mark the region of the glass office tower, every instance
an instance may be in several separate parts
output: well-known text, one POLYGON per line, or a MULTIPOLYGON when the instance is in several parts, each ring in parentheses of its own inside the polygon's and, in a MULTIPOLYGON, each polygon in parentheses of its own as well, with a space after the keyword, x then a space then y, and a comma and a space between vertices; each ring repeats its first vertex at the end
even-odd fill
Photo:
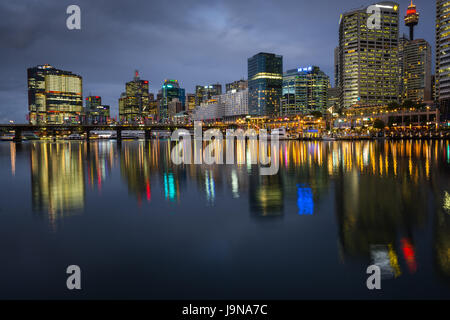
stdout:
POLYGON ((172 100, 177 99, 181 104, 181 109, 185 111, 186 99, 185 89, 181 88, 180 87, 178 80, 166 79, 163 84, 161 92, 162 93, 162 97, 159 103, 158 110, 158 116, 159 122, 167 122, 170 120, 169 109, 169 105, 172 100))
POLYGON ((380 27, 372 26, 368 27, 368 22, 373 13, 367 13, 368 7, 347 12, 341 15, 339 38, 339 71, 341 94, 341 106, 345 108, 357 105, 369 105, 376 106, 398 101, 400 93, 399 84, 398 50, 399 34, 399 6, 396 2, 387 1, 374 4, 381 12, 380 27))
POLYGON ((82 77, 67 71, 60 70, 48 65, 42 65, 28 69, 28 78, 29 124, 80 124, 83 110, 82 89, 82 77))
POLYGON ((330 78, 318 67, 314 66, 310 66, 291 70, 288 70, 283 77, 282 101, 281 108, 281 115, 285 116, 286 115, 309 114, 314 111, 323 112, 327 109, 327 95, 330 84, 330 78))
POLYGON ((283 73, 283 60, 282 56, 269 53, 259 53, 248 59, 248 79, 249 101, 249 114, 253 116, 275 116, 279 114, 282 91, 283 73))

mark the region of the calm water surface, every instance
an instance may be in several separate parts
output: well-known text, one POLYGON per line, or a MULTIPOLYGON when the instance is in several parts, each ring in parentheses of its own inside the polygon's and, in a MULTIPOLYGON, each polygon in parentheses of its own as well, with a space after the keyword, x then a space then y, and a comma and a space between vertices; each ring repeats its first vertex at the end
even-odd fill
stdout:
MULTIPOLYGON (((53 298, 222 299, 331 299, 450 298, 450 147, 448 141, 348 142, 281 142, 280 147, 281 166, 277 176, 260 176, 257 165, 197 165, 175 166, 170 160, 170 144, 166 141, 141 141, 57 142, 6 142, 0 143, 0 298, 48 299, 53 298), (373 292, 366 288, 366 267, 378 263, 383 269, 382 291, 373 292), (73 264, 80 265, 82 272, 82 291, 74 292, 66 290, 66 267, 73 264)), ((248 151, 238 149, 236 156, 249 159, 248 151)))

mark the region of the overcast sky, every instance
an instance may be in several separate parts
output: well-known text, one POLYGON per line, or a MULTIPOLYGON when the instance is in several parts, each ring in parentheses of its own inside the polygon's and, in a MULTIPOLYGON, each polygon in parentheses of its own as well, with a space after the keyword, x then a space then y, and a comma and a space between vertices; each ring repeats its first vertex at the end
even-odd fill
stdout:
MULTIPOLYGON (((117 115, 119 97, 127 81, 131 80, 135 69, 140 70, 141 78, 150 81, 150 90, 156 94, 165 78, 178 79, 187 92, 193 92, 196 84, 225 83, 247 77, 247 58, 261 51, 283 55, 284 71, 301 66, 318 65, 329 75, 333 84, 333 51, 338 42, 338 25, 340 13, 376 2, 361 0, 171 0, 130 0, 124 1, 102 0, 71 1, 59 0, 1 0, 0 5, 0 58, 1 63, 0 92, 0 124, 12 119, 18 122, 26 122, 27 104, 27 68, 46 63, 61 69, 71 71, 83 77, 83 95, 102 95, 103 103, 111 106, 113 116, 117 115), (81 30, 68 30, 66 26, 66 9, 72 3, 81 7, 81 30)), ((421 15, 421 21, 416 30, 416 38, 426 38, 433 46, 433 60, 434 49, 435 0, 415 0, 421 15)), ((409 0, 400 0, 401 18, 405 14, 409 0)), ((407 29, 403 26, 401 31, 407 34, 407 29)))

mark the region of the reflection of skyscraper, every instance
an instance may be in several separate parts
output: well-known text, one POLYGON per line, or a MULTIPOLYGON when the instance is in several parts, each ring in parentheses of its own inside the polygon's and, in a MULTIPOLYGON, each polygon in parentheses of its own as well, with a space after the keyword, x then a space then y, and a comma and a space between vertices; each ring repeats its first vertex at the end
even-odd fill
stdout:
POLYGON ((280 175, 266 176, 261 176, 255 175, 251 177, 251 181, 249 184, 249 188, 250 198, 249 196, 250 209, 252 213, 262 217, 271 217, 282 216, 284 212, 284 190, 280 175))
POLYGON ((82 144, 62 144, 33 143, 31 146, 31 173, 32 195, 32 205, 34 211, 43 212, 47 212, 51 221, 54 222, 59 218, 71 211, 83 209, 84 205, 84 181, 82 144))
POLYGON ((81 121, 81 114, 83 110, 82 91, 82 77, 69 72, 57 69, 49 65, 42 65, 28 69, 28 89, 29 111, 29 120, 30 124, 61 124, 65 123, 72 124, 79 124, 81 121))
POLYGON ((303 185, 298 185, 297 188, 297 192, 298 196, 297 201, 298 210, 299 215, 312 215, 314 212, 314 203, 312 189, 303 185))

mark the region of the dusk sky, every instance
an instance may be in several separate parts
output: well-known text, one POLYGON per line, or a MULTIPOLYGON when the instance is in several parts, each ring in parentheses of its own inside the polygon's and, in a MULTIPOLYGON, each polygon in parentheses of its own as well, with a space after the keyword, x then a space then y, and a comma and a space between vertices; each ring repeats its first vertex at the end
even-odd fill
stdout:
MULTIPOLYGON (((272 52, 283 56, 284 71, 301 66, 317 65, 327 73, 334 85, 333 52, 338 43, 338 25, 340 13, 377 2, 360 0, 276 0, 220 0, 122 1, 100 0, 81 1, 45 0, 3 0, 0 4, 0 46, 1 70, 0 85, 0 124, 12 120, 25 124, 27 109, 27 68, 41 64, 48 64, 61 69, 71 71, 83 77, 83 95, 101 95, 103 104, 111 105, 112 117, 118 114, 118 99, 125 87, 125 83, 133 78, 134 70, 139 69, 142 79, 150 80, 150 90, 156 94, 165 79, 177 79, 188 93, 193 93, 196 84, 204 85, 218 82, 222 84, 247 77, 247 58, 259 52, 272 52), (66 26, 66 7, 75 3, 81 7, 81 30, 68 30, 66 26)), ((432 44, 434 62, 435 1, 425 0, 415 0, 421 19, 416 31, 416 38, 424 38, 432 44)), ((402 20, 409 0, 399 1, 402 20)), ((401 20, 401 33, 408 33, 401 20)))

